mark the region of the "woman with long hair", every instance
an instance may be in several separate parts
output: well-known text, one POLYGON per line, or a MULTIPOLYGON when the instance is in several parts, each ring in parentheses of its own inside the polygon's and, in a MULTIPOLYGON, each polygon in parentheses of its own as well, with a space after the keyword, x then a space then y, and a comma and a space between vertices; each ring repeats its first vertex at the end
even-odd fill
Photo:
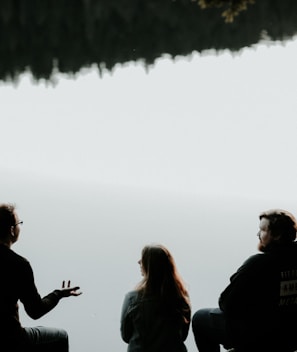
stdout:
POLYGON ((139 262, 143 278, 141 282, 137 285, 136 289, 126 294, 123 304, 121 319, 121 334, 122 338, 128 345, 128 352, 183 352, 187 351, 184 341, 186 340, 188 334, 191 317, 191 312, 189 296, 182 279, 178 273, 174 259, 168 249, 161 245, 148 245, 143 248, 141 258, 139 262))

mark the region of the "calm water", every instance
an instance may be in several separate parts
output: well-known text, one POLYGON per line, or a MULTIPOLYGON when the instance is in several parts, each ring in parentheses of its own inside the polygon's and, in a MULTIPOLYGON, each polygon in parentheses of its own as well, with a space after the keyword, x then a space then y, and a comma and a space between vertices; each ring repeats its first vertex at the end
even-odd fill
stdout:
MULTIPOLYGON (((203 306, 216 306, 218 295, 227 284, 229 277, 245 258, 256 251, 257 216, 261 210, 282 205, 269 202, 215 197, 203 197, 160 192, 151 190, 121 189, 91 185, 65 183, 52 180, 37 180, 10 175, 4 182, 5 186, 2 192, 2 201, 16 203, 19 215, 24 222, 20 239, 13 249, 30 260, 34 270, 36 283, 42 296, 59 287, 62 281, 70 279, 72 283, 80 285, 83 292, 82 296, 65 299, 48 315, 37 321, 29 320, 21 308, 21 319, 24 325, 43 325, 64 327, 69 332, 71 352, 114 351, 126 351, 126 344, 120 340, 119 325, 121 305, 125 293, 134 287, 141 277, 137 263, 142 248, 146 243, 157 242, 165 244, 172 252, 176 260, 178 267, 188 286, 194 311, 203 306)), ((187 342, 189 352, 196 351, 191 330, 187 342)))

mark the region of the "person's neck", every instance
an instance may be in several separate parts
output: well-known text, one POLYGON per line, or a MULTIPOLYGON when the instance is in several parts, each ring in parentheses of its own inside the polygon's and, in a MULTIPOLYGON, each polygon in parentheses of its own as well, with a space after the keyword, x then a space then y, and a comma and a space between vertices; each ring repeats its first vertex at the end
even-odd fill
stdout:
POLYGON ((0 245, 3 245, 9 248, 11 248, 12 243, 11 242, 11 241, 0 240, 0 245))

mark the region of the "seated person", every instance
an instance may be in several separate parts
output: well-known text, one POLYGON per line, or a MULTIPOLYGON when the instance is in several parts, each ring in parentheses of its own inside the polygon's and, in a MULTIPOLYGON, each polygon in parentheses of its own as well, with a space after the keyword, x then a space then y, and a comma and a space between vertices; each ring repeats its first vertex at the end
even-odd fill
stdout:
POLYGON ((141 258, 139 262, 143 279, 135 289, 126 295, 123 303, 121 321, 121 334, 123 339, 128 345, 128 352, 187 352, 184 342, 187 337, 190 323, 191 313, 189 298, 188 293, 178 272, 173 258, 169 251, 163 246, 159 245, 153 245, 143 247, 141 258))
POLYGON ((70 287, 70 281, 66 288, 64 282, 61 289, 55 290, 44 298, 41 298, 35 285, 32 269, 28 261, 13 251, 10 247, 18 240, 20 233, 20 226, 24 223, 19 220, 18 216, 13 205, 9 204, 0 204, 0 265, 1 269, 0 280, 1 284, 0 295, 0 352, 28 351, 45 352, 45 351, 68 352, 68 336, 66 331, 62 329, 42 327, 23 327, 19 321, 18 306, 18 300, 22 302, 27 313, 32 319, 37 319, 44 315, 54 308, 62 297, 77 296, 80 294, 79 287, 70 287))
POLYGON ((270 210, 259 215, 260 220, 259 231, 257 235, 259 239, 258 248, 261 253, 250 256, 230 279, 230 283, 221 294, 219 300, 219 308, 210 308, 198 310, 193 316, 192 327, 197 347, 200 352, 220 352, 220 345, 232 347, 237 351, 281 352, 294 351, 297 347, 297 243, 295 242, 297 226, 296 220, 293 215, 286 211, 280 210, 270 210))

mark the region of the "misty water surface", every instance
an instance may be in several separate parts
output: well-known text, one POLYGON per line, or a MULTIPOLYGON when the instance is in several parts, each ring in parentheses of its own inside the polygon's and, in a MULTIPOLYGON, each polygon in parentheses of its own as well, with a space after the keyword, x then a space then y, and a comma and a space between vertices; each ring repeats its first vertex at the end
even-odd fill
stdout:
MULTIPOLYGON (((231 198, 188 196, 145 189, 100 187, 95 184, 64 183, 53 179, 32 179, 25 175, 3 174, 2 201, 16 203, 19 215, 24 222, 19 242, 12 249, 29 259, 34 269, 36 282, 42 296, 59 286, 63 279, 70 279, 74 285, 79 284, 83 292, 82 296, 62 300, 56 309, 40 320, 34 321, 26 317, 21 307, 21 319, 24 325, 43 325, 63 327, 69 332, 71 351, 126 351, 126 344, 121 341, 119 329, 120 310, 124 294, 135 286, 141 278, 137 262, 142 248, 145 244, 153 242, 163 243, 172 251, 180 272, 188 286, 192 302, 193 312, 201 307, 216 306, 218 296, 228 282, 229 277, 246 257, 256 252, 256 234, 258 226, 257 214, 264 209, 279 206, 291 207, 291 204, 277 204, 271 201, 252 201, 246 198, 231 198)), ((187 342, 189 352, 196 351, 191 330, 187 342)))

